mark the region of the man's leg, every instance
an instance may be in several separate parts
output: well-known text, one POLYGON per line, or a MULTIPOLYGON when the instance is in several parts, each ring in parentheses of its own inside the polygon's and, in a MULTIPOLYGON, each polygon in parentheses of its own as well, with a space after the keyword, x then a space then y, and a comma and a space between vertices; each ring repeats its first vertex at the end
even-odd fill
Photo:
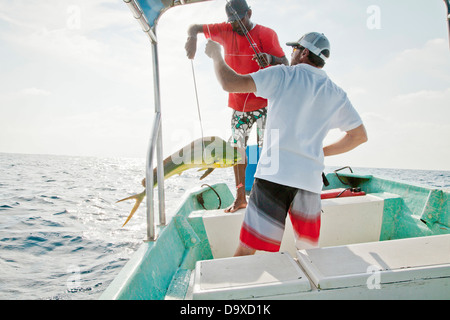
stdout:
POLYGON ((239 245, 234 256, 248 255, 252 255, 258 250, 273 252, 279 251, 284 232, 286 216, 296 193, 297 189, 290 187, 281 185, 256 178, 253 187, 249 200, 249 202, 241 228, 239 240, 239 245))
MULTIPOLYGON (((253 124, 257 123, 257 137, 258 147, 262 147, 264 136, 265 125, 267 112, 267 108, 264 108, 249 112, 241 112, 235 111, 233 112, 231 121, 232 131, 231 144, 236 147, 240 148, 241 154, 246 155, 245 150, 246 152, 247 143, 253 124)), ((236 198, 233 204, 224 211, 226 212, 234 212, 240 209, 247 207, 247 202, 245 188, 245 175, 247 163, 247 157, 245 156, 243 163, 234 166, 234 170, 236 186, 236 198)))
POLYGON ((290 217, 294 231, 297 249, 308 249, 317 247, 319 242, 321 222, 321 201, 320 194, 304 190, 299 189, 294 199, 289 212, 290 217))
MULTIPOLYGON (((225 212, 234 212, 240 209, 247 207, 247 203, 245 189, 245 172, 247 164, 246 157, 244 158, 245 163, 234 166, 234 171, 236 187, 236 196, 235 200, 232 205, 225 210, 225 212)), ((240 153, 245 155, 245 150, 240 153)))
POLYGON ((251 255, 255 254, 256 250, 251 248, 246 247, 240 244, 239 245, 234 255, 235 257, 242 256, 251 255))
POLYGON ((247 159, 245 151, 249 133, 251 129, 253 122, 250 116, 246 113, 237 111, 233 111, 231 122, 232 131, 232 135, 229 142, 233 147, 237 147, 244 156, 241 163, 233 167, 234 171, 236 187, 236 198, 232 205, 225 209, 225 212, 231 213, 243 208, 247 208, 247 202, 245 190, 245 172, 247 164, 247 159))

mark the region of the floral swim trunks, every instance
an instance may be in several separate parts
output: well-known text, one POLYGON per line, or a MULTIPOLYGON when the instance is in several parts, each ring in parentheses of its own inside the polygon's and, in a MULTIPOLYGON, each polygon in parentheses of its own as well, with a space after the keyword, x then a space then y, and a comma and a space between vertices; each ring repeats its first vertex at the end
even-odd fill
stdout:
POLYGON ((267 108, 263 108, 261 109, 249 112, 242 112, 234 110, 233 111, 231 122, 232 134, 228 142, 234 147, 242 148, 246 148, 248 140, 252 127, 256 122, 257 128, 257 142, 259 147, 262 147, 264 136, 264 132, 267 113, 267 108))

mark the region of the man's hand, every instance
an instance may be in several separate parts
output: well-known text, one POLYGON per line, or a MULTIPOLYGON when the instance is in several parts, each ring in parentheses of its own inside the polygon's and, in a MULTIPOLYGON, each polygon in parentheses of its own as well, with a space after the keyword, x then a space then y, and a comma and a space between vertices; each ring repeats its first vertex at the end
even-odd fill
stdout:
POLYGON ((189 60, 190 59, 194 59, 196 53, 197 45, 197 36, 189 36, 185 45, 186 54, 189 60))
POLYGON ((188 27, 188 37, 187 41, 185 45, 186 54, 189 59, 194 59, 196 53, 197 47, 197 34, 202 33, 203 33, 203 25, 199 24, 194 24, 188 27))
POLYGON ((209 41, 207 42, 205 52, 207 56, 214 60, 221 57, 221 45, 218 43, 211 40, 207 40, 209 41))
POLYGON ((260 54, 255 54, 252 59, 253 60, 257 62, 260 68, 264 68, 272 64, 273 57, 272 56, 272 55, 265 53, 258 53, 260 54))
POLYGON ((347 131, 345 135, 340 139, 334 143, 331 144, 323 148, 324 156, 331 156, 341 154, 352 150, 361 144, 367 142, 368 138, 366 130, 363 124, 358 127, 354 129, 347 131))

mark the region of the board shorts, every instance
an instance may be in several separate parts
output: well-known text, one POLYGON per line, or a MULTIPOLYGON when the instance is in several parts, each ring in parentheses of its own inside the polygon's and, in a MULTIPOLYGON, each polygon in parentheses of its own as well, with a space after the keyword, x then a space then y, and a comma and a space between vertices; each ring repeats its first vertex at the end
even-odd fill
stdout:
POLYGON ((295 236, 297 249, 305 249, 299 246, 299 243, 309 248, 317 246, 320 234, 321 212, 321 198, 319 194, 304 190, 277 184, 272 182, 256 178, 250 196, 240 234, 240 244, 245 247, 253 249, 274 252, 279 251, 284 232, 286 218, 288 211, 291 220, 295 236))
POLYGON ((259 147, 262 147, 263 142, 264 138, 264 132, 266 120, 267 112, 267 107, 261 109, 253 111, 247 112, 242 112, 234 110, 232 115, 231 122, 232 135, 229 140, 231 146, 239 148, 246 148, 248 140, 252 127, 256 122, 257 138, 257 143, 259 147))

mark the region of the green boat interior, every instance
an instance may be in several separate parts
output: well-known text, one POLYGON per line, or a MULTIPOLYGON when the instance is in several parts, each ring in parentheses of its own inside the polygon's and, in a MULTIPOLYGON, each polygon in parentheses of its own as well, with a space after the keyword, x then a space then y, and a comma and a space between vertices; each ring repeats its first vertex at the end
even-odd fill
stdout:
POLYGON ((449 192, 352 173, 331 173, 326 176, 327 183, 323 191, 338 190, 336 197, 323 199, 319 246, 315 248, 297 242, 288 220, 280 252, 274 253, 260 253, 246 257, 233 257, 238 241, 244 210, 229 214, 222 211, 235 200, 227 185, 223 183, 202 187, 187 193, 170 221, 166 225, 164 211, 160 209, 160 225, 155 231, 153 201, 153 156, 157 158, 157 175, 159 203, 164 203, 164 193, 162 161, 161 115, 158 55, 156 27, 158 19, 169 8, 206 0, 124 0, 150 40, 152 49, 155 101, 155 113, 147 160, 147 239, 104 292, 100 299, 345 299, 372 298, 435 299, 450 298, 450 233, 449 192), (347 198, 339 195, 349 189, 359 195, 347 198))
MULTIPOLYGON (((322 225, 319 248, 302 248, 302 244, 296 243, 288 218, 280 253, 258 254, 252 257, 232 257, 237 246, 244 210, 229 214, 223 211, 234 199, 227 185, 221 184, 199 188, 186 195, 175 215, 168 225, 159 229, 157 241, 144 243, 103 295, 101 299, 208 299, 301 298, 306 295, 315 296, 311 293, 333 296, 343 288, 350 291, 367 290, 368 268, 381 273, 386 286, 395 276, 405 282, 415 280, 423 270, 435 269, 436 277, 428 281, 444 283, 441 289, 445 291, 445 283, 438 279, 450 276, 450 233, 449 196, 448 192, 352 173, 330 173, 326 177, 330 185, 323 190, 358 188, 366 194, 361 196, 323 199, 322 225), (282 265, 290 272, 280 272, 282 265), (335 259, 331 265, 329 259, 335 259)), ((380 290, 372 290, 373 294, 381 294, 380 290)))

